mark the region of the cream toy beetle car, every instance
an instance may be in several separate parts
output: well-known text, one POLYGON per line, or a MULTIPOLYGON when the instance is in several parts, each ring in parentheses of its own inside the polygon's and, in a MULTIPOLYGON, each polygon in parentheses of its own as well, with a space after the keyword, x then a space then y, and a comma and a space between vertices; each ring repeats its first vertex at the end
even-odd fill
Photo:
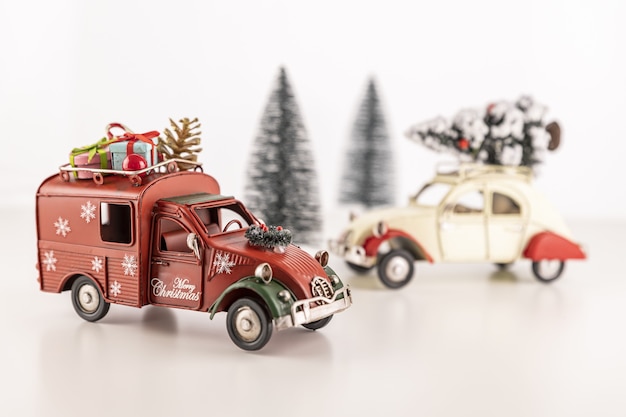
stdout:
POLYGON ((438 170, 434 179, 423 187, 411 200, 408 207, 374 210, 354 219, 338 240, 330 242, 331 250, 344 258, 349 266, 357 272, 364 273, 375 267, 383 284, 390 288, 400 288, 411 280, 414 270, 414 261, 425 260, 432 262, 492 262, 503 268, 521 258, 531 259, 533 273, 541 282, 550 282, 560 277, 567 259, 585 259, 586 255, 580 246, 571 240, 570 232, 559 214, 532 185, 532 172, 529 168, 470 164, 461 164, 457 169, 447 172, 438 170))

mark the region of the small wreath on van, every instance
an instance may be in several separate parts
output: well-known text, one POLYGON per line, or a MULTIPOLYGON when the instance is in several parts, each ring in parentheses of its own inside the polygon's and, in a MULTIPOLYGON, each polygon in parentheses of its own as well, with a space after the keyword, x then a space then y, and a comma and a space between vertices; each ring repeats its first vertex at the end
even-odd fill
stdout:
POLYGON ((292 239, 292 233, 287 229, 285 229, 281 226, 267 226, 263 224, 261 225, 253 225, 248 228, 245 233, 245 236, 248 240, 250 245, 255 246, 261 246, 268 249, 283 248, 283 249, 291 243, 292 239))

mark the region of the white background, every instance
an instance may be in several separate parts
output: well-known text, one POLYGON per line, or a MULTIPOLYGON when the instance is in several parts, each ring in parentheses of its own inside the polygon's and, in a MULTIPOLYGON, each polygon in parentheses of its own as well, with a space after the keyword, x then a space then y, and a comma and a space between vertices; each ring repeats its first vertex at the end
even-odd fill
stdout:
POLYGON ((0 415, 182 415, 186 414, 337 415, 556 416, 625 415, 626 341, 622 329, 626 303, 623 264, 626 207, 620 169, 626 150, 623 128, 626 106, 625 3, 620 1, 449 1, 417 2, 381 1, 231 1, 227 2, 45 1, 0 1, 0 118, 4 180, 0 182, 0 261, 4 268, 0 296, 0 415), (355 305, 320 332, 288 331, 277 333, 261 354, 240 352, 227 337, 223 317, 211 322, 203 314, 155 308, 135 309, 115 305, 100 324, 83 323, 72 310, 69 296, 38 293, 35 278, 34 194, 39 183, 65 162, 70 149, 99 139, 107 122, 122 121, 139 132, 165 128, 168 118, 199 117, 203 124, 203 163, 227 193, 242 196, 249 149, 280 65, 286 65, 314 149, 325 213, 327 237, 335 236, 345 219, 334 215, 343 150, 368 77, 374 74, 380 87, 396 153, 397 194, 399 203, 428 179, 439 156, 402 137, 409 125, 439 115, 450 116, 460 109, 530 94, 551 108, 547 120, 557 119, 563 128, 563 146, 549 157, 536 182, 570 222, 574 236, 589 248, 589 261, 569 263, 562 279, 548 287, 532 280, 528 263, 521 262, 509 273, 498 273, 489 265, 419 265, 415 281, 400 291, 383 290, 373 276, 358 279, 334 259, 341 277, 354 288, 355 305))
POLYGON ((626 154, 623 124, 626 101, 626 60, 624 52, 626 5, 620 1, 440 1, 418 2, 386 1, 176 1, 3 1, 0 5, 0 39, 2 63, 0 67, 0 124, 3 138, 2 167, 17 174, 0 183, 0 193, 13 203, 31 202, 39 182, 66 161, 72 147, 90 144, 102 136, 105 124, 119 120, 137 131, 161 130, 168 125, 168 118, 199 117, 203 125, 204 152, 201 159, 227 192, 242 197, 250 146, 280 65, 286 66, 314 149, 324 207, 331 210, 336 200, 344 149, 368 77, 374 75, 378 81, 396 152, 397 197, 402 202, 432 174, 433 166, 441 157, 402 136, 410 125, 438 115, 449 117, 464 107, 481 107, 495 100, 513 100, 525 93, 550 107, 547 120, 558 120, 563 128, 563 147, 549 155, 538 182, 567 217, 624 217, 625 207, 615 173, 626 154))

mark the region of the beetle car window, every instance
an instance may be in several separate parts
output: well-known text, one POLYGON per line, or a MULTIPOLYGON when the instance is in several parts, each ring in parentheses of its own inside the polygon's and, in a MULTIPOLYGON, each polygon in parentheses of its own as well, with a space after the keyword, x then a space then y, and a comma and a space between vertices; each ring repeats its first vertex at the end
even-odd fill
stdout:
POLYGON ((179 223, 167 218, 161 218, 159 222, 159 232, 160 236, 159 241, 159 248, 161 251, 176 252, 191 252, 191 249, 188 247, 186 242, 189 232, 182 227, 179 223))
POLYGON ((508 196, 500 193, 494 192, 492 199, 492 213, 496 215, 513 214, 520 214, 520 207, 518 203, 514 200, 508 196))
POLYGON ((484 208, 484 197, 481 191, 476 190, 464 194, 459 197, 454 205, 453 212, 456 214, 464 214, 481 213, 484 208))
POLYGON ((127 244, 132 243, 132 225, 131 206, 127 204, 118 204, 101 202, 100 207, 100 233, 102 241, 127 244))
POLYGON ((447 194, 451 187, 449 184, 441 183, 431 183, 422 188, 419 192, 415 197, 416 203, 423 206, 438 206, 441 201, 447 194))

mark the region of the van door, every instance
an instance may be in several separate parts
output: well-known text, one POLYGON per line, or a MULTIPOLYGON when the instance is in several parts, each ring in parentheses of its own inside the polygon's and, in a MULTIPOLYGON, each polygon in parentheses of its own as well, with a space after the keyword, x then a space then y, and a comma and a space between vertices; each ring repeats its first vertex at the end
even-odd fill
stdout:
POLYGON ((199 309, 201 304, 201 297, 203 288, 202 273, 202 263, 187 245, 187 237, 191 230, 176 218, 162 216, 156 218, 154 222, 151 263, 151 270, 148 289, 150 303, 192 309, 199 309))

